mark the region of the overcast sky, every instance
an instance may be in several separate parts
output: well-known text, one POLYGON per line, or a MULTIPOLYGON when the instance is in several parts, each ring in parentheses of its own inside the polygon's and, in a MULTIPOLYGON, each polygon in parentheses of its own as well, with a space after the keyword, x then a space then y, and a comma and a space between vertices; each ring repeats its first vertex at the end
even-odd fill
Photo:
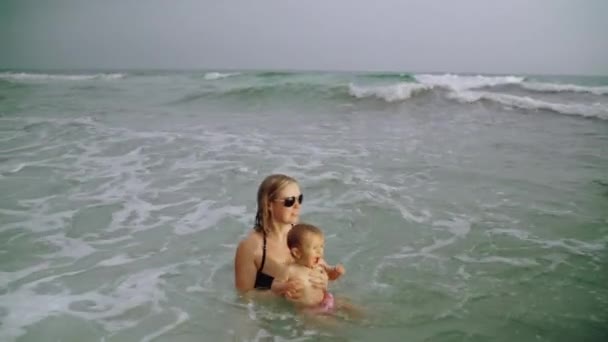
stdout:
POLYGON ((88 69, 92 68, 233 69, 381 70, 387 71, 564 74, 608 74, 608 0, 288 0, 0 0, 0 68, 9 69, 88 69))

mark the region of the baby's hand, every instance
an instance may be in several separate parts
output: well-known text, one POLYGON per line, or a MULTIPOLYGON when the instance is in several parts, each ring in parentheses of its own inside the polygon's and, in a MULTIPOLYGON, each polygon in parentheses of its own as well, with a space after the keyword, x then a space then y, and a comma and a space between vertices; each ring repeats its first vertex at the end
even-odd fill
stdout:
POLYGON ((346 271, 345 270, 344 266, 341 264, 339 264, 332 268, 328 268, 327 272, 330 280, 335 280, 344 275, 346 271))

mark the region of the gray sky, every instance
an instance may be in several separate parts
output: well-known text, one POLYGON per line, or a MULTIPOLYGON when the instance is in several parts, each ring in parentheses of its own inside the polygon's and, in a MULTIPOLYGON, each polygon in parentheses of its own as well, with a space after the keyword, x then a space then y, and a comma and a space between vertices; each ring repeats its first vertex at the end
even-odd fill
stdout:
POLYGON ((383 70, 387 71, 572 74, 608 74, 608 0, 267 0, 0 0, 0 68, 59 69, 119 68, 208 69, 383 70))

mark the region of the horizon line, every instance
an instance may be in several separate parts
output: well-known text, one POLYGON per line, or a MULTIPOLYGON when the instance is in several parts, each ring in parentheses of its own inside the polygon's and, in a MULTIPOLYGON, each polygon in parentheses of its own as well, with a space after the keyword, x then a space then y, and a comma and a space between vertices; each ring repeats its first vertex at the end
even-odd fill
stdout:
POLYGON ((118 72, 139 71, 178 72, 247 72, 274 72, 297 73, 368 73, 409 74, 409 75, 422 74, 449 74, 466 75, 527 76, 586 77, 608 77, 608 74, 596 74, 584 73, 578 74, 570 73, 520 72, 455 71, 439 70, 430 71, 426 70, 409 71, 405 70, 377 69, 345 70, 317 69, 307 68, 235 68, 219 67, 215 68, 211 67, 190 67, 186 68, 174 67, 169 68, 165 67, 101 67, 16 67, 12 68, 8 67, 0 67, 0 72, 39 72, 43 71, 58 72, 118 72))

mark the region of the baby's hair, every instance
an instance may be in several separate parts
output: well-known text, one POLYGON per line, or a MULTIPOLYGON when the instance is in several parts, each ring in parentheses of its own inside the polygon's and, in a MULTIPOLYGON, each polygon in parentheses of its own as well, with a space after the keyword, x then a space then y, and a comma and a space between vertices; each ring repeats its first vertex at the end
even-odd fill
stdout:
POLYGON ((301 247, 302 242, 304 239, 306 234, 314 234, 320 236, 324 236, 321 230, 315 226, 308 224, 304 223, 300 223, 291 228, 288 234, 287 241, 288 248, 301 247))

